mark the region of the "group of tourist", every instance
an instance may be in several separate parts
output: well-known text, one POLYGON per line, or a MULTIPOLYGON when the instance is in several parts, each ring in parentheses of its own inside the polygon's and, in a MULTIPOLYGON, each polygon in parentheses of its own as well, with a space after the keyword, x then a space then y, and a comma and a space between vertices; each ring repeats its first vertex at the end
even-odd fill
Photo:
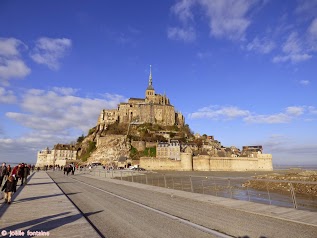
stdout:
POLYGON ((4 195, 5 203, 11 204, 11 202, 12 194, 16 192, 16 188, 18 183, 18 180, 21 180, 21 186, 27 184, 27 178, 30 173, 31 170, 35 169, 29 165, 22 163, 21 163, 16 166, 12 168, 11 167, 10 165, 6 165, 4 162, 0 168, 0 187, 2 187, 1 191, 4 191, 4 195), (4 185, 2 186, 3 181, 4 185))
POLYGON ((68 176, 71 171, 72 175, 74 175, 76 167, 75 166, 72 162, 71 164, 65 165, 63 171, 64 169, 64 176, 66 173, 68 176))

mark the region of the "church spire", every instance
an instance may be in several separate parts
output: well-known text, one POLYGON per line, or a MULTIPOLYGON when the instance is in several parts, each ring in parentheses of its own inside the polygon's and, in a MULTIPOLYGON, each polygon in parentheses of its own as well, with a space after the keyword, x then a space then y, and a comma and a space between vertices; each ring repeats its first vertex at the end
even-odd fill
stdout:
POLYGON ((149 81, 148 85, 147 90, 154 90, 153 86, 152 85, 152 67, 150 64, 150 68, 149 81))
POLYGON ((149 81, 149 86, 152 86, 152 67, 150 64, 150 68, 149 81))

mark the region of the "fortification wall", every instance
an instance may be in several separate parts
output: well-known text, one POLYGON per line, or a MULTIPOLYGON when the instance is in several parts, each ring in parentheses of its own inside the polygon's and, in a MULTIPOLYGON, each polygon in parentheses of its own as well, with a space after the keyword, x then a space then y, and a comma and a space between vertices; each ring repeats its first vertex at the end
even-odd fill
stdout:
POLYGON ((193 162, 192 153, 181 153, 180 156, 180 160, 181 158, 180 162, 181 166, 180 170, 185 171, 192 171, 193 169, 193 162))
POLYGON ((210 156, 208 155, 201 155, 199 156, 195 156, 193 159, 193 170, 196 171, 209 171, 210 163, 210 156))
POLYGON ((203 155, 197 156, 193 158, 191 153, 180 153, 181 161, 177 161, 164 158, 148 158, 144 157, 140 159, 140 166, 148 170, 164 170, 187 171, 247 171, 273 171, 272 160, 272 155, 264 155, 259 158, 243 157, 211 157, 207 155, 203 155))
POLYGON ((230 157, 211 157, 210 159, 209 170, 212 171, 231 171, 232 169, 232 162, 231 164, 232 158, 230 157))
POLYGON ((258 156, 258 170, 268 171, 272 171, 273 169, 272 159, 272 155, 270 154, 261 154, 259 155, 258 156))
POLYGON ((258 170, 258 159, 254 158, 235 158, 237 159, 232 159, 232 165, 231 170, 234 171, 251 171, 258 170))
POLYGON ((177 161, 164 158, 163 158, 144 157, 140 158, 140 167, 144 168, 147 170, 163 170, 180 171, 182 170, 181 165, 181 161, 177 161))
POLYGON ((210 160, 210 168, 209 166, 210 171, 256 171, 260 170, 267 171, 271 171, 273 170, 272 161, 272 156, 270 155, 266 155, 261 158, 241 157, 236 158, 228 157, 211 157, 210 160))

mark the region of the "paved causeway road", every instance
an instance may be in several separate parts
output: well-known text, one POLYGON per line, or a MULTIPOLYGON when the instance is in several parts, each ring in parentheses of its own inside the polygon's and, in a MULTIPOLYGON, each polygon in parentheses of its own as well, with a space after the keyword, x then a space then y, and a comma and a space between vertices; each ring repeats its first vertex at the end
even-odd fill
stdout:
POLYGON ((184 197, 173 191, 167 192, 163 187, 164 192, 160 192, 159 188, 155 188, 144 184, 130 186, 130 182, 101 178, 97 178, 87 175, 66 176, 59 172, 50 172, 49 175, 78 208, 84 213, 87 218, 99 232, 103 236, 108 238, 133 237, 139 238, 158 237, 172 237, 174 238, 193 237, 284 237, 288 238, 295 237, 317 237, 317 226, 297 222, 293 222, 287 219, 282 219, 271 216, 266 216, 203 201, 199 201, 198 196, 208 196, 191 193, 189 196, 184 197))

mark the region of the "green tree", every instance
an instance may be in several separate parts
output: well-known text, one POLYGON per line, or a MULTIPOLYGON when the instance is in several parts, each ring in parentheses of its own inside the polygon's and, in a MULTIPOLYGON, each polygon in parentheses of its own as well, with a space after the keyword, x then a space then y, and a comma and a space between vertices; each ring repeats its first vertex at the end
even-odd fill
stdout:
POLYGON ((85 137, 82 133, 82 136, 78 137, 77 142, 77 143, 81 143, 85 138, 85 137))

